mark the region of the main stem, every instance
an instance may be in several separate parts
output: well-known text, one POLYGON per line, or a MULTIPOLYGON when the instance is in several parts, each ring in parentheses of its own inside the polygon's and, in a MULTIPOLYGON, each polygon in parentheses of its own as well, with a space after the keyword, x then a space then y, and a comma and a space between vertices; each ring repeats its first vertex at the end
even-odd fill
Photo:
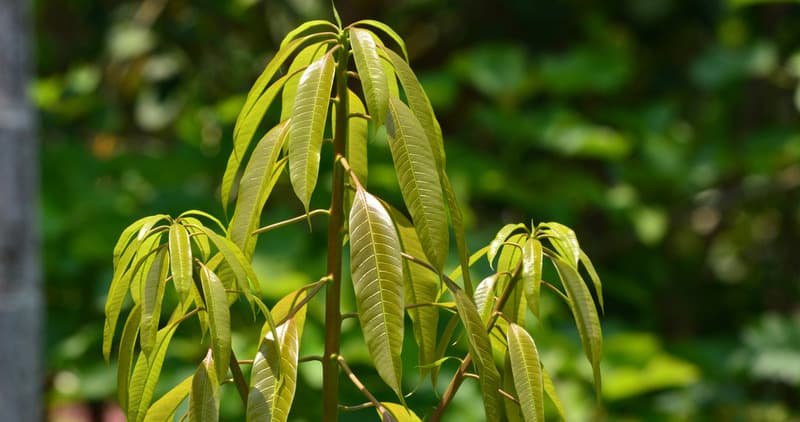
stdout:
POLYGON ((335 118, 334 149, 332 197, 330 207, 330 215, 328 229, 328 248, 327 273, 331 281, 327 285, 325 311, 325 353, 323 359, 323 421, 334 422, 338 420, 338 384, 339 368, 337 359, 339 354, 341 321, 340 299, 341 283, 344 217, 343 203, 344 195, 344 172, 341 166, 336 163, 337 157, 345 156, 348 125, 348 97, 347 84, 348 44, 343 32, 340 41, 342 47, 339 51, 339 57, 336 73, 336 98, 338 99, 335 118))

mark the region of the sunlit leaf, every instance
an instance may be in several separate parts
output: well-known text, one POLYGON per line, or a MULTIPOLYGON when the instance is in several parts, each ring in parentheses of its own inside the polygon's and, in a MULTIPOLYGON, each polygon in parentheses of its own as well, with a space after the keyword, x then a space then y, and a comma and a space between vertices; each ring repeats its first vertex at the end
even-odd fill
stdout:
POLYGON ((350 258, 351 272, 359 319, 367 346, 379 375, 396 393, 402 401, 402 362, 400 354, 402 350, 404 323, 403 273, 402 268, 400 243, 391 218, 378 199, 363 190, 357 191, 349 217, 350 258))
POLYGON ((120 342, 117 369, 117 395, 119 404, 123 411, 127 413, 128 405, 128 387, 130 379, 135 347, 141 320, 141 305, 136 305, 131 309, 123 329, 120 342))
POLYGON ((281 42, 279 49, 282 50, 298 37, 313 29, 317 30, 313 32, 331 31, 335 34, 339 31, 337 27, 330 22, 323 20, 312 20, 303 23, 288 33, 281 42))
POLYGON ((466 239, 466 234, 464 229, 463 220, 459 204, 446 173, 442 170, 441 175, 442 186, 446 196, 448 209, 453 226, 453 231, 456 242, 459 258, 460 268, 464 283, 465 288, 468 294, 472 294, 472 286, 469 268, 472 264, 466 239))
MULTIPOLYGON (((235 276, 239 288, 245 293, 246 297, 250 300, 250 287, 251 283, 255 287, 257 291, 260 291, 258 280, 249 262, 237 245, 236 245, 228 239, 217 234, 208 228, 202 227, 203 232, 219 250, 221 254, 235 276)), ((210 261, 208 267, 214 268, 210 261)))
POLYGON ((186 398, 189 394, 192 387, 194 375, 186 378, 180 383, 165 394, 160 398, 148 409, 143 422, 157 422, 172 421, 176 410, 186 398))
POLYGON ((250 244, 255 242, 255 237, 251 234, 257 227, 260 221, 261 213, 272 185, 277 161, 288 132, 288 122, 283 122, 272 129, 259 141, 251 155, 245 169, 239 185, 239 194, 237 198, 236 205, 229 227, 229 238, 235 244, 249 257, 250 244))
POLYGON ((199 258, 205 262, 209 259, 211 252, 210 242, 206 236, 202 235, 195 235, 203 232, 197 228, 195 228, 203 225, 199 219, 192 217, 182 217, 181 221, 188 232, 190 236, 190 240, 195 246, 200 254, 199 258))
POLYGON ((602 354, 602 333, 598 315, 594 300, 586 285, 575 268, 561 258, 551 260, 555 265, 570 301, 570 305, 579 333, 585 354, 592 366, 597 399, 601 399, 601 384, 600 361, 602 354))
POLYGON ((227 362, 229 362, 231 350, 230 313, 228 306, 227 298, 224 287, 218 277, 207 267, 204 264, 200 273, 206 307, 209 317, 209 325, 211 336, 213 361, 217 363, 217 379, 224 379, 227 373, 227 362))
POLYGON ((562 421, 567 421, 566 415, 563 404, 561 401, 554 384, 546 369, 542 366, 543 384, 544 392, 550 400, 558 413, 562 421))
POLYGON ((392 28, 385 24, 379 21, 368 19, 353 22, 353 26, 364 27, 369 27, 377 29, 391 38, 400 48, 405 58, 407 59, 408 55, 405 44, 403 40, 392 28))
POLYGON ((333 81, 334 67, 334 60, 332 54, 327 54, 320 59, 310 65, 304 72, 299 82, 290 125, 289 140, 289 162, 291 183, 296 194, 303 204, 307 212, 309 208, 309 203, 316 184, 319 170, 320 153, 327 116, 328 108, 333 81))
POLYGON ((491 343, 485 325, 473 303, 459 287, 445 280, 455 299, 459 316, 466 330, 469 349, 478 373, 484 403, 485 420, 490 422, 499 421, 502 413, 502 405, 497 391, 500 385, 500 376, 494 362, 491 343))
POLYGON ((592 262, 586 253, 582 250, 580 250, 580 262, 583 264, 593 283, 598 302, 600 306, 602 312, 604 312, 604 304, 602 288, 602 283, 600 278, 596 271, 592 262))
POLYGON ((427 258, 434 267, 441 271, 449 250, 449 238, 447 220, 444 207, 444 199, 439 178, 431 148, 419 123, 406 105, 397 98, 389 98, 389 116, 385 122, 392 156, 403 198, 410 213, 427 258))
POLYGON ((302 73, 309 65, 322 57, 327 52, 328 42, 319 42, 303 48, 292 61, 287 71, 288 79, 284 85, 282 92, 281 111, 280 121, 282 122, 291 117, 295 98, 299 81, 302 73))
MULTIPOLYGON (((361 118, 353 118, 349 120, 348 133, 346 152, 349 164, 364 187, 368 186, 368 160, 367 153, 368 131, 368 125, 367 121, 361 118)), ((349 113, 365 113, 366 110, 358 95, 348 89, 349 113)))
POLYGON ((487 323, 492 313, 494 307, 495 297, 495 286, 498 278, 496 274, 492 274, 481 281, 475 289, 474 295, 475 305, 484 323, 487 323))
MULTIPOLYGON (((434 361, 438 327, 439 312, 437 308, 432 306, 420 306, 407 309, 412 325, 414 336, 418 346, 419 364, 422 369, 422 376, 427 373, 426 366, 434 361)), ((437 301, 439 293, 439 281, 437 276, 428 269, 416 264, 403 260, 404 298, 407 305, 433 303, 437 301)), ((418 258, 424 260, 424 253, 415 229, 412 224, 405 215, 387 204, 386 208, 389 212, 397 230, 402 249, 405 253, 418 258)))
POLYGON ((526 230, 525 224, 519 223, 517 224, 507 224, 498 231, 494 238, 490 243, 487 253, 487 258, 491 267, 494 268, 494 261, 497 254, 508 238, 511 234, 519 230, 526 230))
POLYGON ((219 365, 225 367, 225 363, 219 363, 215 362, 212 356, 212 351, 209 352, 196 371, 192 378, 188 420, 191 422, 216 422, 219 418, 219 400, 217 392, 219 388, 219 379, 216 374, 220 372, 214 368, 219 365))
MULTIPOLYGON (((439 340, 436 346, 434 358, 434 362, 441 362, 448 346, 453 340, 453 335, 457 327, 460 320, 458 314, 454 314, 450 319, 439 337, 439 340)), ((437 387, 438 383, 438 378, 440 367, 439 365, 433 365, 431 371, 431 380, 434 391, 438 391, 437 387)))
POLYGON ((376 126, 380 126, 385 118, 388 108, 388 89, 387 78, 374 40, 369 31, 356 28, 350 28, 350 39, 354 61, 359 75, 369 113, 376 126))
MULTIPOLYGON (((512 375, 511 362, 508 353, 505 353, 504 365, 502 375, 502 389, 513 397, 517 398, 518 396, 512 375)), ((508 422, 524 422, 522 412, 519 404, 507 398, 504 398, 503 402, 505 410, 505 417, 508 422)))
POLYGON ((156 255, 155 261, 148 272, 145 282, 142 286, 142 313, 140 333, 140 341, 142 352, 149 357, 152 351, 156 339, 165 287, 165 280, 167 272, 167 249, 161 249, 156 255))
POLYGON ((516 324, 511 323, 507 334, 509 355, 515 386, 523 415, 526 422, 537 422, 544 421, 543 379, 538 351, 533 340, 525 329, 516 324))
POLYGON ((169 217, 163 214, 158 214, 141 218, 124 229, 119 238, 113 250, 113 263, 115 272, 118 266, 122 266, 123 268, 129 264, 133 254, 129 254, 128 260, 121 260, 123 254, 132 249, 135 252, 142 235, 148 233, 150 229, 157 223, 162 220, 169 217))
POLYGON ((172 276, 172 281, 176 291, 181 301, 185 301, 189 298, 192 280, 192 251, 190 242, 189 233, 183 225, 176 222, 170 226, 169 237, 169 247, 170 265, 172 276))
POLYGON ((507 318, 523 326, 527 312, 527 306, 523 286, 518 284, 518 279, 512 279, 512 274, 519 274, 515 272, 519 269, 522 259, 522 252, 523 246, 528 237, 528 233, 515 233, 506 239, 507 244, 502 247, 497 260, 497 270, 499 274, 498 281, 498 291, 504 291, 511 283, 515 283, 510 295, 502 309, 507 318))
POLYGON ((539 319, 540 313, 540 297, 543 257, 543 249, 540 241, 532 235, 525 243, 523 247, 523 264, 521 278, 528 305, 534 315, 539 319))
POLYGON ((576 236, 573 230, 559 223, 553 222, 548 222, 540 225, 545 233, 550 236, 550 240, 556 250, 564 260, 577 269, 580 256, 580 247, 576 236))
POLYGON ((294 319, 288 320, 277 328, 280 356, 276 355, 276 342, 271 331, 266 332, 253 363, 248 400, 247 421, 262 421, 285 422, 288 418, 295 391, 297 371, 299 340, 298 329, 294 319))
MULTIPOLYGON (((385 402, 381 402, 381 404, 385 409, 389 411, 397 422, 421 422, 421 419, 410 409, 402 405, 397 403, 385 402)), ((380 417, 380 411, 379 414, 380 417)))

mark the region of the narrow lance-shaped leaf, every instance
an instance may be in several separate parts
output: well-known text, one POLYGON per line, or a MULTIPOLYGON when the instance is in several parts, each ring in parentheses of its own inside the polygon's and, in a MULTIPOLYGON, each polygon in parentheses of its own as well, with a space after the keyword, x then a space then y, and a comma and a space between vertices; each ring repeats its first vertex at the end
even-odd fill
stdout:
MULTIPOLYGON (((347 146, 346 144, 346 154, 350 165, 364 188, 368 185, 368 159, 367 154, 368 132, 368 121, 359 117, 349 119, 347 146)), ((366 109, 357 94, 352 91, 348 90, 348 97, 350 113, 358 113, 362 114, 366 113, 366 109)))
POLYGON ((478 373, 484 403, 485 421, 490 422, 499 421, 502 413, 502 405, 497 391, 500 385, 500 376, 493 359, 491 344, 485 325, 473 303, 459 287, 445 279, 447 286, 451 291, 456 302, 458 314, 466 330, 469 349, 478 373))
POLYGON ((250 243, 255 240, 251 233, 256 229, 261 217, 261 211, 267 198, 262 193, 270 187, 277 161, 288 132, 288 122, 284 122, 277 125, 272 129, 259 141, 250 157, 240 182, 236 207, 229 226, 229 239, 243 251, 248 251, 250 243))
POLYGON ((401 253, 398 237, 389 214, 375 197, 363 190, 357 190, 349 218, 350 258, 352 280, 355 292, 359 319, 367 346, 379 375, 396 393, 402 401, 404 397, 401 390, 402 372, 402 363, 401 356, 404 324, 403 320, 404 306, 401 253))
MULTIPOLYGON (((428 371, 427 366, 436 360, 436 346, 438 327, 439 312, 437 308, 432 306, 420 306, 407 309, 412 322, 413 333, 418 346, 419 362, 423 378, 428 371)), ((407 304, 418 304, 423 305, 437 302, 439 293, 439 277, 428 269, 416 264, 403 260, 404 299, 407 304)), ((411 221, 404 215, 386 203, 385 208, 388 210, 397 230, 403 251, 410 255, 424 260, 424 252, 411 221)))
POLYGON ((420 240, 428 260, 437 270, 441 271, 449 249, 449 238, 447 220, 439 176, 435 168, 433 153, 423 131, 416 118, 402 101, 396 98, 389 98, 389 114, 386 125, 390 148, 404 201, 410 212, 420 240))
POLYGON ((209 268, 215 268, 212 263, 218 264, 223 258, 233 273, 236 279, 238 287, 245 293, 247 299, 251 301, 250 288, 250 283, 260 292, 260 287, 255 273, 239 247, 228 239, 219 235, 206 227, 200 227, 203 232, 218 248, 222 258, 212 259, 209 263, 209 268))
MULTIPOLYGON (((504 350, 505 359, 502 374, 502 389, 513 397, 518 398, 519 396, 514 385, 511 364, 507 350, 504 350)), ((503 402, 505 409, 505 419, 509 422, 524 422, 522 412, 520 408, 520 403, 505 399, 503 402)))
POLYGON ((183 381, 166 393, 160 398, 148 409, 143 422, 155 422, 172 421, 176 410, 186 398, 189 394, 193 383, 193 375, 191 375, 183 380, 183 381))
POLYGON ((494 268, 494 261, 497 254, 510 235, 516 231, 525 229, 525 225, 521 223, 516 224, 507 224, 502 228, 498 232, 494 238, 490 243, 487 253, 487 258, 491 267, 494 268))
POLYGON ((318 42, 302 49, 292 61, 287 71, 288 78, 282 90, 281 112, 280 121, 282 122, 291 117, 298 85, 303 70, 311 64, 322 57, 327 52, 328 42, 318 42))
POLYGON ((145 282, 142 286, 142 312, 140 342, 143 353, 149 357, 153 349, 157 333, 165 287, 165 281, 167 270, 166 262, 167 258, 167 249, 161 249, 157 254, 155 260, 148 273, 145 282))
POLYGON ((583 250, 580 250, 580 261, 586 269, 593 283, 599 304, 602 312, 604 312, 604 303, 603 296, 602 283, 596 271, 592 262, 583 250))
POLYGON ((468 294, 472 294, 472 288, 471 277, 469 269, 472 264, 468 247, 463 222, 463 218, 457 198, 450 183, 449 178, 445 172, 441 172, 441 178, 442 186, 446 196, 450 216, 453 226, 453 231, 456 242, 459 258, 461 274, 463 278, 465 288, 468 294))
POLYGON ((192 280, 192 252, 189 234, 187 230, 182 224, 175 222, 170 226, 169 239, 169 247, 170 265, 172 276, 172 281, 176 291, 181 301, 184 302, 189 299, 192 280))
POLYGON ((224 379, 227 373, 227 363, 230 359, 231 347, 230 316, 227 299, 224 287, 218 277, 207 267, 203 264, 201 272, 201 279, 206 307, 209 317, 209 326, 212 338, 211 338, 213 361, 220 363, 216 366, 218 379, 224 379))
POLYGON ((476 288, 474 294, 475 305, 484 323, 488 323, 489 319, 491 316, 495 301, 495 287, 497 279, 497 274, 492 274, 481 281, 476 288))
POLYGON ((251 374, 250 391, 248 399, 247 416, 247 421, 262 421, 283 422, 287 420, 293 399, 296 385, 299 339, 298 327, 293 317, 279 326, 276 331, 280 345, 280 356, 276 355, 275 341, 272 331, 267 330, 254 360, 251 374), (280 361, 280 369, 276 366, 280 361))
POLYGON ((407 60, 408 56, 405 44, 403 40, 392 28, 385 24, 377 20, 365 19, 366 20, 361 20, 354 23, 353 26, 364 27, 369 27, 374 28, 379 30, 390 37, 400 48, 404 56, 407 60))
POLYGON ((219 400, 217 392, 219 387, 216 366, 226 366, 222 363, 218 363, 214 361, 212 351, 209 352, 196 371, 193 377, 190 397, 188 419, 191 422, 216 422, 219 418, 219 400))
POLYGON ((190 241, 194 244, 200 254, 199 259, 206 261, 209 259, 211 252, 210 242, 206 236, 194 235, 198 233, 202 233, 202 231, 196 228, 204 225, 199 219, 192 217, 181 217, 181 221, 185 228, 189 234, 190 241))
POLYGON ((388 89, 387 78, 373 38, 369 31, 356 28, 350 28, 350 39, 356 68, 358 72, 369 112, 376 126, 380 126, 385 118, 388 106, 388 89))
POLYGON ((141 321, 141 305, 134 305, 129 314, 123 329, 119 347, 119 352, 117 368, 117 395, 119 404, 123 411, 127 413, 128 405, 128 387, 130 380, 131 372, 131 368, 133 364, 134 351, 141 321))
POLYGON ((602 354, 602 332, 596 307, 590 292, 575 268, 562 259, 557 258, 552 260, 555 265, 570 301, 570 305, 579 333, 585 354, 592 366, 597 399, 601 399, 601 383, 600 362, 602 354))
MULTIPOLYGON (((498 291, 504 291, 510 283, 517 283, 520 281, 511 277, 519 277, 519 273, 514 273, 521 264, 523 246, 528 237, 528 233, 517 233, 511 235, 507 240, 507 244, 502 248, 497 261, 497 271, 501 273, 498 282, 498 291)), ((520 325, 524 325, 525 317, 527 313, 527 309, 526 298, 524 294, 524 287, 515 285, 508 299, 502 309, 502 311, 510 320, 515 322, 520 325)))
POLYGON ((338 33, 338 28, 330 22, 323 20, 311 20, 300 25, 288 33, 281 42, 279 49, 283 49, 292 41, 306 32, 312 29, 317 29, 317 32, 321 32, 325 30, 331 31, 334 33, 338 33))
POLYGON ((163 214, 158 214, 141 218, 124 229, 119 238, 113 250, 113 265, 116 272, 117 267, 122 267, 122 271, 129 264, 136 249, 138 242, 142 240, 142 236, 148 233, 151 227, 161 220, 169 217, 163 214), (132 250, 127 259, 121 259, 125 253, 132 250))
POLYGON ((395 421, 400 422, 421 422, 421 419, 410 409, 406 406, 397 403, 385 402, 381 402, 381 404, 384 408, 390 412, 395 421))
POLYGON ((543 383, 544 391, 547 396, 555 408, 560 417, 562 421, 567 421, 566 413, 565 412, 564 407, 558 395, 554 384, 552 380, 545 367, 542 367, 543 383))
POLYGON ((550 236, 550 240, 556 250, 566 262, 577 269, 580 256, 580 247, 576 236, 573 230, 559 223, 553 222, 541 224, 542 231, 550 236))
POLYGON ((290 126, 289 139, 289 156, 290 178, 294 191, 303 204, 306 212, 317 181, 319 168, 320 154, 333 80, 334 68, 333 55, 329 53, 310 65, 303 74, 299 82, 290 126))
POLYGON ((543 249, 540 241, 532 235, 524 244, 523 251, 522 282, 528 305, 533 314, 539 319, 540 314, 540 300, 541 282, 543 258, 543 249))
POLYGON ((533 339, 523 328, 516 324, 511 323, 507 334, 509 353, 514 382, 523 415, 526 422, 544 422, 544 414, 543 381, 539 355, 533 339))

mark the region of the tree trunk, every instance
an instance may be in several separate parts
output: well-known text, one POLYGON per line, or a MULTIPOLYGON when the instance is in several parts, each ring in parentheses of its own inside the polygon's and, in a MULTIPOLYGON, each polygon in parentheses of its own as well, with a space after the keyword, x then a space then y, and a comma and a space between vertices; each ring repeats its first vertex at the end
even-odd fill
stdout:
POLYGON ((41 277, 39 265, 39 240, 37 230, 38 208, 37 200, 38 186, 38 145, 35 138, 33 111, 27 95, 27 90, 31 76, 30 34, 31 2, 24 0, 0 0, 0 421, 42 421, 43 417, 41 398, 42 394, 41 342, 42 322, 41 277))

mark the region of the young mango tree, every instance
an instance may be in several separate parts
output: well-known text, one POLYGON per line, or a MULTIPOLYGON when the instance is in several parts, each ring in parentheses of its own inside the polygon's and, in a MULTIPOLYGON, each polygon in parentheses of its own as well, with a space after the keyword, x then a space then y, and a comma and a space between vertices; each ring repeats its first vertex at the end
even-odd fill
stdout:
POLYGON ((315 357, 301 357, 300 342, 306 318, 306 306, 324 291, 325 341, 322 360, 322 413, 325 421, 336 421, 341 408, 338 389, 341 372, 355 384, 383 421, 441 420, 465 377, 477 378, 482 395, 486 421, 544 421, 546 397, 563 420, 566 413, 524 322, 529 313, 538 319, 542 287, 559 297, 573 314, 585 354, 592 368, 599 403, 602 335, 595 298, 602 310, 601 282, 572 230, 558 223, 512 224, 503 227, 489 245, 470 255, 465 238, 461 211, 447 175, 442 133, 427 96, 409 65, 403 40, 386 24, 366 19, 344 27, 337 15, 336 22, 310 20, 289 33, 250 91, 234 127, 232 150, 221 185, 222 206, 230 217, 227 225, 206 212, 191 210, 177 216, 155 215, 142 218, 124 229, 113 251, 114 272, 107 296, 102 350, 109 358, 122 311, 127 311, 118 342, 118 401, 130 422, 172 420, 187 397, 189 421, 218 421, 220 386, 234 385, 243 403, 248 421, 287 421, 292 406, 300 363, 315 357), (250 265, 258 239, 278 227, 322 217, 327 217, 327 273, 273 304, 263 303, 260 280, 250 265), (340 349, 342 289, 352 289, 356 299, 357 315, 370 356, 382 381, 396 394, 396 402, 380 402, 350 369, 340 349), (456 352, 457 328, 463 328, 467 351, 435 407, 419 408, 406 401, 401 354, 407 324, 418 348, 418 368, 436 387, 442 362, 456 352), (197 318, 207 352, 193 374, 158 398, 154 396, 171 340, 181 323, 197 318), (368 191, 368 138, 383 125, 404 204, 389 204, 368 191), (231 304, 243 299, 263 323, 257 354, 241 360, 231 344, 231 304), (286 174, 306 213, 260 228, 262 210, 275 185, 286 174), (327 209, 311 209, 323 148, 332 148, 332 192, 327 209), (470 266, 485 257, 495 272, 474 285, 470 266), (271 106, 280 104, 280 120, 264 133, 258 132, 271 106), (444 271, 452 232, 460 264, 450 272, 444 271), (348 249, 352 284, 343 284, 343 252, 348 249), (541 279, 545 261, 554 267, 559 281, 541 279))

